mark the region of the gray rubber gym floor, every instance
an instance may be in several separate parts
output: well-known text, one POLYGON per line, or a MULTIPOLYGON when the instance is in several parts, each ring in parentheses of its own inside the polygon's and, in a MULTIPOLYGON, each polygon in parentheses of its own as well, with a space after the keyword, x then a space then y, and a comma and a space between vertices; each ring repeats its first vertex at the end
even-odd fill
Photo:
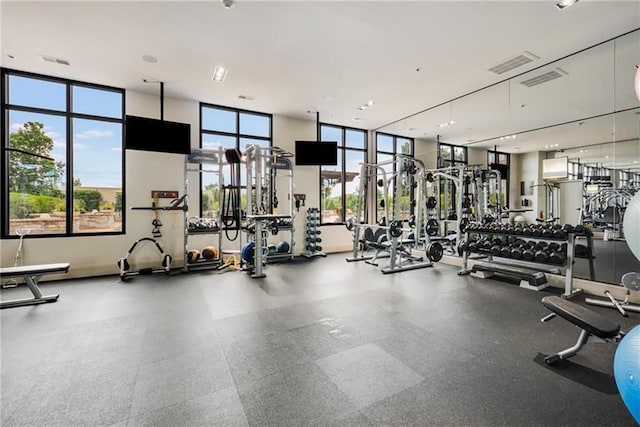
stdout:
MULTIPOLYGON (((61 293, 58 303, 2 310, 2 396, 2 425, 67 426, 80 425, 153 426, 214 425, 288 426, 317 425, 471 425, 475 426, 570 425, 634 425, 617 392, 612 372, 614 345, 592 343, 582 353, 554 368, 546 367, 541 356, 573 345, 579 330, 561 318, 542 324, 539 319, 548 313, 539 300, 549 293, 528 291, 509 283, 456 276, 456 268, 444 265, 386 276, 365 263, 346 263, 344 253, 325 258, 267 266, 265 280, 252 280, 243 272, 214 273, 210 271, 169 276, 138 276, 123 284, 115 277, 65 281, 42 285, 45 291, 61 293)), ((626 320, 609 308, 592 308, 628 328, 638 323, 638 313, 626 320)), ((29 292, 22 288, 1 291, 4 300, 29 292)))

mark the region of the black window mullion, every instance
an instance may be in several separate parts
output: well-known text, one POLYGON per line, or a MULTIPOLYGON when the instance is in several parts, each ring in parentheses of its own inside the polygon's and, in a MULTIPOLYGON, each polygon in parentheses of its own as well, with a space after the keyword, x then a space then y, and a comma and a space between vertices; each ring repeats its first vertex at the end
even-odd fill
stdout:
POLYGON ((73 190, 73 155, 72 151, 73 143, 73 128, 71 112, 72 110, 72 99, 71 93, 72 89, 70 84, 66 84, 66 174, 65 172, 66 180, 66 232, 67 236, 73 234, 74 199, 73 190))

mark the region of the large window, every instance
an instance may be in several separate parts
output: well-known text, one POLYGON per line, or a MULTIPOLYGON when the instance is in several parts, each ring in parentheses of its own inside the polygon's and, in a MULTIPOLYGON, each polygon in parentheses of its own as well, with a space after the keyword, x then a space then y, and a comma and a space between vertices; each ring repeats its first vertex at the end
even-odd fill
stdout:
POLYGON ((18 233, 46 236, 77 235, 124 232, 123 203, 124 161, 123 150, 124 91, 120 89, 3 69, 2 74, 3 97, 2 102, 3 127, 2 132, 2 168, 3 184, 2 237, 14 236, 18 233))
POLYGON ((438 142, 438 167, 442 168, 449 167, 454 167, 467 165, 468 159, 467 151, 467 147, 462 147, 444 143, 438 142))
POLYGON ((321 179, 321 224, 342 223, 355 214, 360 181, 361 162, 367 162, 367 134, 365 130, 321 124, 320 129, 320 140, 325 141, 337 141, 338 149, 338 160, 336 166, 322 166, 320 171, 321 179))
POLYGON ((581 165, 580 163, 572 162, 568 162, 568 180, 577 180, 582 179, 581 165))
MULTIPOLYGON (((414 153, 414 140, 384 133, 376 133, 376 164, 391 162, 383 166, 388 177, 393 176, 396 172, 396 163, 392 162, 396 154, 404 154, 413 157, 414 153)), ((413 212, 411 200, 412 202, 414 195, 412 189, 413 176, 408 181, 404 175, 401 182, 401 193, 400 200, 395 200, 395 193, 392 185, 389 189, 389 193, 387 196, 390 202, 389 211, 392 212, 395 203, 399 203, 399 207, 400 219, 407 219, 413 212)), ((383 198, 383 188, 376 186, 376 221, 380 222, 385 215, 385 209, 382 202, 383 198)))
MULTIPOLYGON (((204 149, 237 149, 243 153, 249 145, 258 145, 262 147, 270 147, 272 143, 272 116, 268 114, 206 104, 201 104, 200 109, 200 146, 204 149)), ((201 216, 214 217, 219 210, 219 192, 218 175, 203 173, 201 181, 201 216)), ((246 187, 246 169, 244 165, 238 170, 240 175, 233 178, 243 187, 246 187)), ((231 182, 230 169, 225 167, 224 184, 228 186, 231 182)), ((242 196, 241 206, 246 207, 246 201, 245 192, 241 192, 242 196)))

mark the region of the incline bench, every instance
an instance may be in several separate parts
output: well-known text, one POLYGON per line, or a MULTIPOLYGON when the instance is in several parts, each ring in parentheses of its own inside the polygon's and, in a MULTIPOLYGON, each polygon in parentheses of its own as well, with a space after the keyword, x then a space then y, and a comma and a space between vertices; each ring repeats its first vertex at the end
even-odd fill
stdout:
POLYGON ((60 295, 43 295, 38 286, 38 282, 41 276, 52 274, 67 273, 70 267, 70 263, 56 263, 50 264, 32 265, 0 268, 0 279, 18 278, 22 277, 33 294, 33 298, 27 298, 4 301, 0 302, 0 309, 27 305, 31 305, 57 301, 60 295))
POLYGON ((620 331, 620 325, 611 321, 597 313, 587 308, 556 296, 547 296, 542 299, 542 304, 553 313, 541 319, 544 323, 558 315, 581 329, 579 337, 576 343, 571 347, 549 356, 544 359, 547 364, 552 365, 558 361, 574 356, 591 339, 617 344, 625 334, 620 331))

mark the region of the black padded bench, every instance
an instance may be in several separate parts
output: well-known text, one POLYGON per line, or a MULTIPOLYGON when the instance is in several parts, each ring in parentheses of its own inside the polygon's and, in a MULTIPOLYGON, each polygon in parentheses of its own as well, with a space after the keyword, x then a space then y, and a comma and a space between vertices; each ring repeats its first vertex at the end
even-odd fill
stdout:
POLYGON ((620 325, 587 308, 556 296, 547 296, 542 299, 542 304, 553 313, 541 320, 544 322, 550 320, 557 315, 561 317, 580 328, 581 332, 577 342, 574 346, 544 358, 547 364, 551 365, 559 360, 566 359, 575 355, 592 337, 596 337, 603 341, 615 343, 620 340, 620 325))
POLYGON ((41 276, 52 274, 68 273, 70 263, 55 263, 51 264, 32 265, 0 268, 0 279, 23 278, 26 284, 33 294, 33 298, 27 298, 4 301, 0 302, 0 309, 21 306, 39 304, 44 303, 53 302, 58 301, 59 295, 43 295, 37 284, 41 276))

